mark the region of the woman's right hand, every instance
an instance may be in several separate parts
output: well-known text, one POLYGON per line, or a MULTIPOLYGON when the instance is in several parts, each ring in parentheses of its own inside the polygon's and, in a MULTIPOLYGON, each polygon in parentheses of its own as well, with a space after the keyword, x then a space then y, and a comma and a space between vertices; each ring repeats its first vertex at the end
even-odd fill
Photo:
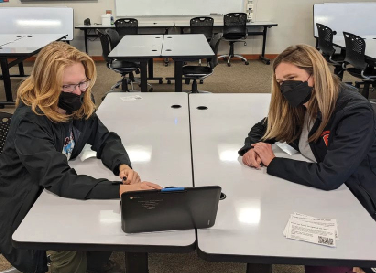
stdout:
POLYGON ((243 155, 242 160, 243 164, 253 167, 257 169, 261 169, 261 157, 253 150, 255 149, 250 149, 248 152, 243 155))
POLYGON ((156 184, 150 182, 144 181, 144 182, 128 185, 120 185, 120 195, 121 197, 122 193, 132 191, 148 190, 155 189, 162 189, 162 187, 156 184))

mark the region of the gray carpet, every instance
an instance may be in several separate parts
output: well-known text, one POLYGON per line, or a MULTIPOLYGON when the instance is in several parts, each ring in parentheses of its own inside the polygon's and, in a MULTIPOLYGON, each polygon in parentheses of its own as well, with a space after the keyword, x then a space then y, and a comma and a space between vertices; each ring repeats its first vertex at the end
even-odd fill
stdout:
MULTIPOLYGON (((239 61, 234 61, 229 68, 224 62, 220 62, 211 76, 205 79, 204 83, 198 86, 199 90, 203 90, 218 93, 266 93, 271 91, 272 73, 271 66, 265 65, 259 61, 255 60, 251 60, 248 66, 239 61)), ((149 263, 150 273, 171 273, 176 272, 183 273, 194 272, 201 273, 221 272, 226 273, 245 272, 246 267, 245 264, 235 263, 219 263, 207 262, 198 258, 195 252, 185 254, 150 254, 149 259, 149 263)), ((93 91, 97 104, 100 104, 101 98, 120 77, 117 73, 108 69, 104 62, 97 62, 98 78, 93 91)), ((173 63, 165 68, 162 62, 156 62, 154 66, 154 77, 173 77, 173 63)), ((300 266, 280 265, 276 265, 272 267, 274 273, 297 273, 304 272, 304 267, 300 266)), ((154 91, 159 92, 170 92, 174 90, 174 84, 159 84, 155 81, 151 81, 154 91)), ((112 258, 124 267, 124 258, 122 252, 114 252, 112 258)), ((12 81, 12 92, 15 99, 16 91, 22 80, 15 78, 12 81)), ((0 271, 10 267, 9 263, 0 254, 0 271)), ((5 99, 3 83, 0 81, 0 101, 5 99)), ((25 63, 25 73, 30 73, 32 63, 25 63)), ((13 112, 14 107, 8 105, 4 111, 13 112)), ((355 81, 346 74, 344 81, 355 81)), ((183 89, 190 90, 191 86, 183 84, 183 89)), ((12 68, 12 73, 17 73, 17 68, 12 68)), ((370 96, 374 97, 376 92, 372 92, 370 96)), ((139 86, 135 87, 139 90, 139 86)))

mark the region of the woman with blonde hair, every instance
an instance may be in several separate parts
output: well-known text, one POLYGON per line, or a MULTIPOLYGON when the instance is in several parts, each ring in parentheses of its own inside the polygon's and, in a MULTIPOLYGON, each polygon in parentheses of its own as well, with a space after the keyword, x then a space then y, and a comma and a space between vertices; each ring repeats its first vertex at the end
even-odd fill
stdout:
MULTIPOLYGON (((254 125, 245 140, 245 144, 239 151, 244 164, 258 169, 263 165, 267 167, 267 173, 305 186, 314 187, 325 190, 333 190, 345 183, 376 221, 376 120, 374 111, 368 100, 361 96, 357 90, 348 85, 341 83, 336 76, 331 73, 326 61, 315 48, 305 45, 290 46, 282 52, 275 60, 273 64, 273 84, 271 101, 268 116, 260 122, 254 125), (271 144, 278 141, 290 144, 311 162, 306 162, 277 157, 273 153, 271 144)), ((327 272, 322 268, 319 272, 327 272)))
MULTIPOLYGON (((86 54, 63 42, 54 42, 43 48, 37 57, 30 77, 21 84, 17 97, 17 108, 12 118, 11 124, 0 161, 0 251, 11 264, 19 270, 26 273, 47 271, 47 259, 45 251, 36 251, 16 249, 11 245, 11 235, 17 228, 44 188, 59 196, 78 199, 101 199, 118 198, 123 192, 137 190, 160 188, 159 186, 149 182, 142 182, 138 174, 131 167, 131 162, 118 135, 109 131, 101 122, 96 114, 91 92, 97 76, 94 61, 86 54), (76 157, 86 144, 91 144, 98 157, 123 183, 76 174, 75 170, 69 167, 68 160, 76 157)), ((50 251, 49 260, 52 272, 120 272, 118 266, 108 260, 111 252, 50 251)))

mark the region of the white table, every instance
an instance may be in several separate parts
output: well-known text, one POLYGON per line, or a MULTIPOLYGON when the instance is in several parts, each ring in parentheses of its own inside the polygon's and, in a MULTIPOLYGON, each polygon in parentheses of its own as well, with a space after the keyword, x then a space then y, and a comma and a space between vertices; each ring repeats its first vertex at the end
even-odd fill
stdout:
MULTIPOLYGON (((214 56, 214 53, 203 34, 196 34, 182 35, 178 35, 166 35, 162 36, 158 35, 128 35, 123 37, 118 45, 110 52, 109 57, 123 60, 136 61, 140 61, 141 65, 141 91, 147 91, 147 78, 146 73, 148 60, 156 57, 169 58, 174 58, 174 64, 175 92, 182 92, 182 70, 183 62, 194 59, 207 58, 214 56)), ((150 68, 149 70, 149 77, 150 75, 150 68)))
POLYGON ((20 75, 12 75, 12 77, 25 77, 22 62, 25 59, 32 56, 37 53, 45 46, 50 43, 54 41, 60 40, 67 36, 65 34, 0 34, 0 58, 2 73, 1 79, 3 79, 6 96, 6 101, 0 102, 0 108, 2 108, 6 105, 14 104, 12 96, 11 87, 11 83, 9 69, 17 64, 19 67, 20 75), (14 58, 16 59, 8 63, 8 58, 14 58))
MULTIPOLYGON (((277 263, 338 266, 362 266, 369 267, 376 265, 375 238, 376 223, 344 184, 335 191, 327 191, 306 187, 275 177, 267 175, 265 166, 260 171, 243 165, 237 151, 241 148, 245 138, 253 125, 267 115, 270 98, 270 94, 191 94, 190 99, 191 131, 193 152, 195 186, 219 185, 228 198, 220 201, 216 223, 211 229, 197 230, 198 252, 199 256, 209 261, 241 262, 265 264, 277 263), (325 218, 337 218, 339 227, 339 239, 336 249, 284 238, 282 232, 290 215, 295 212, 325 218), (206 106, 208 110, 197 110, 197 106, 206 106)), ((276 155, 288 157, 280 149, 275 148, 276 155)), ((292 157, 304 160, 300 154, 292 157)), ((253 266, 249 264, 247 269, 252 270, 253 266)), ((264 272, 269 272, 267 264, 264 272)))
MULTIPOLYGON (((58 197, 46 191, 37 200, 34 205, 12 237, 14 244, 18 247, 33 249, 70 250, 113 250, 135 252, 187 252, 195 249, 196 236, 194 230, 131 234, 124 233, 121 228, 120 208, 119 200, 90 200, 84 201, 58 197)), ((119 134, 132 162, 132 166, 140 175, 142 180, 154 182, 164 186, 175 186, 192 187, 192 170, 189 129, 188 102, 188 95, 184 93, 139 93, 141 100, 123 101, 128 97, 133 97, 136 93, 114 93, 109 94, 99 107, 98 114, 101 120, 110 130, 119 134), (181 105, 181 108, 171 108, 172 105, 181 105)), ((85 174, 97 177, 103 177, 113 180, 120 180, 96 158, 89 158, 82 162, 78 157, 75 161, 70 161, 70 165, 75 168, 78 174, 85 174)), ((146 273, 147 267, 147 253, 132 254, 134 263, 146 273)), ((132 265, 127 264, 127 272, 137 272, 132 265)))

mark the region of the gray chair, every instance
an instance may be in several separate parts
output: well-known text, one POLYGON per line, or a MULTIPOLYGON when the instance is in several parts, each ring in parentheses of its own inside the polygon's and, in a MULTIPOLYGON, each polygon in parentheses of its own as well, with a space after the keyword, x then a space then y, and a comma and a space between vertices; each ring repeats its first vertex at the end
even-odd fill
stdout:
POLYGON ((231 66, 230 62, 231 58, 237 57, 244 61, 247 66, 249 64, 248 60, 244 57, 240 55, 234 53, 234 44, 237 42, 243 42, 245 47, 247 45, 246 40, 248 34, 246 25, 247 21, 247 13, 230 13, 225 15, 224 16, 224 22, 223 35, 222 40, 229 42, 229 54, 223 55, 217 58, 223 58, 227 59, 227 66, 231 66))
POLYGON ((3 148, 4 146, 11 122, 12 114, 5 112, 0 112, 0 155, 3 151, 3 148))
POLYGON ((212 58, 208 59, 208 65, 206 66, 184 66, 183 69, 183 75, 185 79, 192 79, 193 81, 191 93, 195 93, 206 92, 204 91, 198 91, 197 86, 197 80, 202 80, 206 78, 212 74, 214 70, 214 69, 218 64, 218 58, 217 56, 218 52, 218 48, 221 36, 221 35, 217 34, 212 37, 212 38, 210 42, 210 46, 214 52, 214 56, 212 58))

